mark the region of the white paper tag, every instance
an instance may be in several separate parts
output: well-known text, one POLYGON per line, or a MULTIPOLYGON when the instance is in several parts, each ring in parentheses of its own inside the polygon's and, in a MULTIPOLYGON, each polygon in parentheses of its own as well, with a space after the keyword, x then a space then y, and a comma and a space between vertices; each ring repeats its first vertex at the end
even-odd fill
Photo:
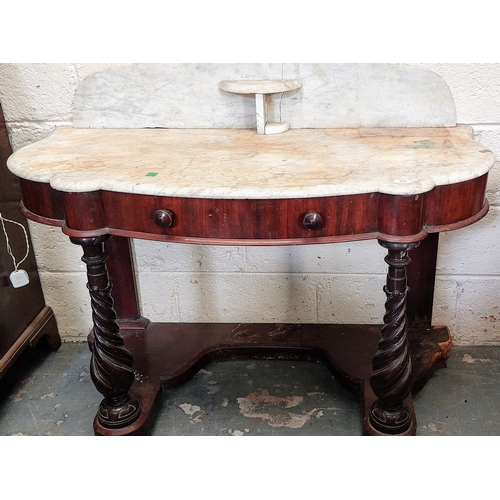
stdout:
POLYGON ((11 283, 14 288, 19 288, 24 286, 28 284, 29 282, 29 277, 26 271, 21 269, 11 273, 9 277, 11 283))

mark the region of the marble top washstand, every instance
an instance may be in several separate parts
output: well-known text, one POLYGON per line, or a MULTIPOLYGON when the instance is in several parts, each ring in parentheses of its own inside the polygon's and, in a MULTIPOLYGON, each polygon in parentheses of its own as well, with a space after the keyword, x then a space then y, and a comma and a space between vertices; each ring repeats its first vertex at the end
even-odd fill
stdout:
POLYGON ((97 435, 145 434, 153 423, 162 390, 189 379, 204 363, 222 356, 259 355, 322 360, 342 382, 361 396, 365 434, 416 434, 416 422, 411 397, 437 368, 443 367, 451 345, 449 330, 431 323, 438 232, 468 226, 487 214, 486 190, 488 173, 496 160, 491 152, 474 140, 471 127, 457 126, 454 102, 446 85, 435 73, 405 65, 269 64, 119 65, 86 78, 76 93, 73 127, 59 127, 51 136, 17 151, 8 160, 8 168, 20 177, 23 194, 21 209, 31 220, 58 226, 83 249, 95 327, 89 337, 92 354, 91 370, 94 383, 104 397, 93 425, 97 435), (257 325, 151 324, 141 316, 129 239, 133 238, 208 244, 295 245, 375 238, 387 249, 387 275, 384 325, 257 325))

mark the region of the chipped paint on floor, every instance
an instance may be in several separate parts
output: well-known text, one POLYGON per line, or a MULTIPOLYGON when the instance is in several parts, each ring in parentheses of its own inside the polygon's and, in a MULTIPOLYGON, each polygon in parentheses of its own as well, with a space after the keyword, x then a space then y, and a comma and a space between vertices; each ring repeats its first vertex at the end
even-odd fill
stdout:
POLYGON ((475 358, 473 357, 469 354, 465 354, 462 359, 463 362, 468 363, 475 363, 476 361, 484 363, 493 363, 497 361, 492 359, 486 358, 475 358))
POLYGON ((200 423, 203 417, 203 411, 200 406, 187 403, 184 403, 179 406, 189 418, 189 422, 192 424, 200 423))
POLYGON ((442 433, 445 426, 444 424, 438 422, 437 424, 435 423, 430 423, 428 426, 429 430, 433 432, 440 433, 442 433))
POLYGON ((217 384, 217 381, 213 380, 212 380, 208 382, 208 384, 209 386, 207 390, 207 394, 211 395, 216 393, 219 392, 220 388, 217 384))
POLYGON ((195 414, 197 412, 202 410, 199 406, 186 403, 182 404, 178 406, 183 410, 185 414, 191 416, 195 414))
POLYGON ((235 430, 230 429, 229 428, 228 433, 234 436, 242 436, 246 434, 244 433, 248 433, 251 431, 248 429, 244 429, 244 431, 238 430, 237 429, 235 430))
POLYGON ((43 400, 47 398, 53 398, 57 397, 57 394, 56 394, 52 392, 51 393, 42 395, 41 398, 43 400))
POLYGON ((254 392, 243 398, 237 399, 241 414, 250 418, 256 418, 267 422, 270 427, 285 427, 293 429, 301 428, 310 420, 311 416, 318 412, 317 408, 299 413, 291 412, 286 410, 297 407, 303 403, 304 399, 302 396, 296 396, 282 397, 270 395, 266 389, 254 392))

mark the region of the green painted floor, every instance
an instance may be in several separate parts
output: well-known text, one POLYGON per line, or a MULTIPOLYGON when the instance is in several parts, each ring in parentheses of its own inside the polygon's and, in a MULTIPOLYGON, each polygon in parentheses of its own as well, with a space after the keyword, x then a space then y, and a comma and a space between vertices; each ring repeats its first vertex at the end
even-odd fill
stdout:
MULTIPOLYGON (((188 383, 163 395, 162 405, 152 435, 163 436, 358 436, 363 433, 358 398, 339 385, 323 365, 305 362, 256 360, 246 361, 216 361, 206 366, 188 383)), ((0 436, 92 436, 92 424, 101 396, 94 388, 89 372, 90 354, 86 344, 63 343, 58 352, 51 352, 41 347, 26 351, 0 381, 0 436)), ((500 436, 500 347, 455 347, 446 368, 437 372, 422 391, 414 397, 418 423, 417 436, 500 436)))

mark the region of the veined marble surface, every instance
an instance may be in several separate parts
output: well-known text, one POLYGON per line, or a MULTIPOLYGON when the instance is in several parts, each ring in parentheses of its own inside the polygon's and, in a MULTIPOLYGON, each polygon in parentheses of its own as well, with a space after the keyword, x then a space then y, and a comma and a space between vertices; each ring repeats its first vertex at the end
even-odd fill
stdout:
POLYGON ((294 129, 280 135, 258 135, 252 130, 216 129, 79 129, 61 126, 50 137, 21 149, 8 158, 8 168, 23 179, 50 183, 54 189, 69 192, 104 190, 152 195, 211 198, 258 199, 330 196, 377 192, 399 195, 411 195, 428 191, 437 185, 444 185, 477 178, 490 170, 494 162, 494 155, 472 139, 471 127, 416 129, 294 129))
POLYGON ((219 88, 224 91, 239 94, 266 94, 281 93, 299 89, 303 84, 298 80, 230 80, 228 81, 223 81, 219 83, 219 88))
POLYGON ((138 64, 122 66, 118 65, 87 77, 78 88, 75 98, 73 126, 80 128, 138 128, 151 127, 174 128, 256 128, 254 95, 234 95, 218 88, 222 80, 300 80, 302 87, 288 92, 269 95, 268 122, 289 122, 291 128, 425 127, 456 126, 455 106, 449 88, 437 74, 423 68, 406 65, 376 64, 286 63, 219 63, 187 64, 175 63, 170 64, 138 64))

